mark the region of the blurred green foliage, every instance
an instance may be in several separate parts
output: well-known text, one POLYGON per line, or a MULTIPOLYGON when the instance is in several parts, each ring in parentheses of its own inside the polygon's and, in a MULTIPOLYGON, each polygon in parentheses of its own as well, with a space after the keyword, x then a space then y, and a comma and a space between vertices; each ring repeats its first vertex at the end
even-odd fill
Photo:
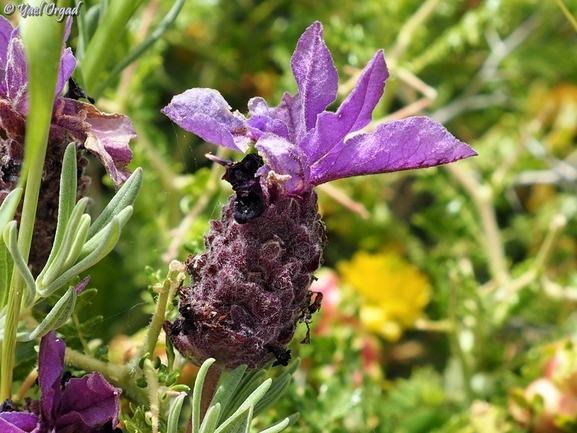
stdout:
MULTIPOLYGON (((137 332, 148 321, 146 266, 162 269, 170 258, 184 260, 189 252, 201 251, 209 219, 217 217, 230 189, 219 180, 223 170, 211 167, 203 155, 217 149, 172 124, 160 111, 173 95, 195 86, 217 88, 235 109, 245 112, 247 99, 259 94, 275 105, 284 91, 296 91, 289 60, 301 32, 315 20, 321 21, 344 88, 378 48, 384 48, 391 75, 384 97, 376 111, 376 119, 421 104, 407 114, 427 114, 444 123, 453 134, 472 145, 480 156, 442 168, 336 181, 337 190, 366 208, 366 217, 336 201, 334 193, 320 189, 321 210, 329 232, 325 264, 330 268, 359 250, 373 252, 394 249, 429 275, 434 294, 426 312, 431 323, 449 324, 441 330, 420 329, 408 333, 396 344, 385 343, 348 321, 332 322, 330 335, 313 336, 311 345, 291 348, 304 360, 293 387, 261 424, 300 411, 297 432, 522 432, 508 412, 507 395, 513 386, 525 386, 542 373, 544 344, 574 334, 577 291, 576 155, 577 117, 577 32, 555 2, 532 0, 417 0, 387 1, 189 0, 165 37, 118 77, 97 103, 103 110, 123 112, 131 117, 139 136, 133 146, 135 157, 131 167, 144 167, 144 183, 132 217, 115 251, 91 271, 91 286, 99 289, 89 308, 94 316, 104 316, 98 332, 106 339, 137 332), (377 372, 364 371, 362 341, 369 338, 377 349, 377 372)), ((160 0, 144 4, 112 48, 109 70, 163 18, 173 2, 160 0)), ((114 192, 98 167, 92 163, 94 215, 114 192)), ((354 317, 359 302, 351 291, 347 294, 348 317, 354 317)), ((577 3, 565 1, 572 15, 577 16, 577 3)))

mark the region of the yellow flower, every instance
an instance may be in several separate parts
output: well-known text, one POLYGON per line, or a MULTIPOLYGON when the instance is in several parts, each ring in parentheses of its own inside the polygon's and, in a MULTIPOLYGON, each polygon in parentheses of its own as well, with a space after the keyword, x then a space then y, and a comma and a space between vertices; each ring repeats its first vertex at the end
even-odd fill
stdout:
POLYGON ((396 254, 392 253, 370 254, 363 251, 356 252, 350 262, 342 262, 337 265, 338 270, 346 282, 362 295, 360 314, 361 323, 369 330, 379 334, 390 341, 397 341, 401 336, 404 329, 413 327, 416 320, 422 315, 422 311, 429 301, 431 289, 429 283, 428 278, 415 267, 396 254))

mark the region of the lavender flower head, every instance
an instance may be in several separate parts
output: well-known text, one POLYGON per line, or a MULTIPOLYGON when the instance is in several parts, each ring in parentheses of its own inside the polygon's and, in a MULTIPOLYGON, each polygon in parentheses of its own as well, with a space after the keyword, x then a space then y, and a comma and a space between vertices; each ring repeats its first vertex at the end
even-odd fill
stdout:
POLYGON ((5 402, 0 410, 0 430, 4 433, 20 433, 24 432, 39 433, 74 433, 78 432, 95 433, 104 433, 116 431, 114 427, 118 424, 119 402, 120 390, 110 385, 99 372, 89 374, 81 378, 71 378, 67 382, 63 376, 65 345, 52 331, 42 338, 40 345, 38 368, 39 384, 42 395, 40 401, 32 401, 28 403, 25 411, 17 411, 9 402, 5 402))
MULTIPOLYGON (((49 253, 53 240, 57 216, 60 171, 64 150, 70 142, 76 142, 79 154, 79 167, 83 168, 88 161, 80 156, 80 151, 85 148, 100 159, 116 186, 125 181, 130 173, 125 166, 132 160, 132 153, 128 145, 129 140, 136 136, 130 120, 124 115, 103 113, 91 104, 77 100, 85 96, 70 78, 77 64, 71 50, 63 44, 43 177, 30 262, 34 273, 39 272, 49 253), (65 85, 70 82, 69 90, 66 96, 62 96, 65 85)), ((28 110, 28 95, 27 64, 23 43, 18 34, 18 28, 14 29, 7 19, 0 15, 0 204, 17 183, 24 154, 24 143, 28 110)), ((78 196, 84 196, 89 180, 83 177, 79 185, 78 196)), ((68 19, 64 41, 69 37, 72 20, 68 19)))
POLYGON ((285 93, 279 106, 269 107, 263 98, 254 97, 248 102, 249 118, 231 109, 220 93, 212 89, 194 88, 174 97, 163 112, 181 127, 198 135, 204 140, 245 153, 254 145, 259 154, 250 153, 240 162, 236 163, 210 158, 226 166, 225 179, 231 183, 235 193, 223 209, 221 219, 213 222, 205 240, 206 250, 203 254, 189 257, 186 264, 192 279, 191 287, 183 287, 180 293, 180 318, 164 327, 171 341, 182 354, 197 364, 212 356, 227 369, 246 363, 252 368, 258 368, 276 357, 276 364, 286 364, 290 355, 285 346, 293 337, 298 321, 308 323, 311 314, 320 308, 320 295, 308 291, 314 272, 322 263, 322 252, 326 243, 325 230, 318 214, 317 197, 313 187, 340 178, 435 166, 477 155, 469 146, 453 137, 441 124, 425 117, 414 117, 381 124, 371 133, 358 132, 371 121, 372 113, 383 93, 388 73, 382 49, 376 53, 363 71, 355 88, 334 113, 325 109, 337 98, 338 75, 323 37, 323 26, 316 21, 302 35, 291 60, 291 65, 298 89, 296 96, 285 93))

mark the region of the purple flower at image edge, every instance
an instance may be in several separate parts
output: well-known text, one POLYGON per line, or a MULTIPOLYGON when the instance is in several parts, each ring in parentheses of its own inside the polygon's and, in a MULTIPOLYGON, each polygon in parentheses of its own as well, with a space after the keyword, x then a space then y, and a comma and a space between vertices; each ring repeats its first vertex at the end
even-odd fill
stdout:
MULTIPOLYGON (((111 178, 117 186, 124 182, 130 173, 125 167, 132 160, 132 152, 128 145, 130 139, 137 136, 128 117, 115 113, 111 114, 103 113, 91 104, 70 97, 62 96, 65 85, 69 81, 76 66, 76 61, 71 50, 63 45, 56 89, 51 131, 51 135, 71 141, 77 141, 101 160, 111 178)), ((10 141, 23 141, 23 131, 25 119, 28 112, 28 90, 27 65, 23 42, 18 33, 18 28, 14 28, 6 18, 0 16, 0 127, 5 130, 10 141)), ((64 40, 68 39, 71 29, 72 20, 68 18, 64 40)))
MULTIPOLYGON (((83 148, 95 155, 102 163, 117 188, 131 173, 126 167, 133 157, 128 142, 136 135, 130 119, 124 115, 115 113, 109 114, 100 112, 93 104, 78 100, 83 97, 89 99, 71 77, 77 63, 71 51, 63 42, 51 122, 37 210, 38 219, 34 228, 33 244, 30 251, 29 264, 33 275, 38 275, 45 263, 52 246, 57 221, 61 166, 65 148, 72 141, 77 146, 78 178, 77 199, 85 196, 90 180, 82 172, 88 161, 83 155, 83 148), (69 83, 67 93, 63 94, 66 83, 69 83)), ((17 186, 25 152, 26 120, 29 111, 27 65, 24 46, 16 28, 5 18, 0 15, 0 203, 17 186)), ((72 20, 67 19, 64 41, 69 37, 72 20)), ((15 217, 18 221, 20 217, 19 210, 15 217)))
POLYGON ((98 433, 114 432, 118 423, 120 389, 116 388, 109 384, 101 374, 97 372, 89 374, 81 378, 72 378, 66 381, 63 377, 65 344, 52 331, 41 339, 38 366, 38 380, 41 392, 41 397, 39 401, 32 401, 27 404, 26 411, 7 410, 0 412, 0 431, 4 433, 73 433, 77 432, 98 433))
MULTIPOLYGON (((382 50, 376 53, 363 71, 354 89, 335 112, 325 110, 337 97, 338 75, 330 53, 323 39, 323 26, 316 21, 301 35, 290 64, 299 90, 296 95, 285 93, 279 106, 270 107, 262 97, 252 98, 248 104, 248 118, 232 109, 217 90, 202 88, 190 89, 174 97, 169 105, 162 110, 175 123, 205 140, 241 152, 247 152, 253 145, 259 154, 250 153, 240 162, 225 161, 213 156, 209 159, 226 166, 224 179, 230 182, 235 193, 224 207, 220 220, 211 222, 211 228, 205 239, 206 252, 188 257, 186 265, 192 284, 180 289, 179 318, 172 322, 166 322, 164 328, 172 344, 187 358, 198 365, 209 357, 214 357, 223 369, 231 369, 242 364, 257 369, 276 357, 274 365, 287 365, 291 353, 286 347, 293 337, 298 323, 309 324, 312 314, 320 309, 322 295, 308 290, 314 278, 313 273, 322 263, 322 253, 326 243, 325 227, 320 219, 314 186, 341 178, 436 166, 477 155, 468 145, 455 138, 439 123, 426 117, 414 117, 380 124, 370 133, 360 131, 372 121, 372 114, 383 93, 388 72, 382 50)), ((303 342, 310 340, 308 332, 303 342)))

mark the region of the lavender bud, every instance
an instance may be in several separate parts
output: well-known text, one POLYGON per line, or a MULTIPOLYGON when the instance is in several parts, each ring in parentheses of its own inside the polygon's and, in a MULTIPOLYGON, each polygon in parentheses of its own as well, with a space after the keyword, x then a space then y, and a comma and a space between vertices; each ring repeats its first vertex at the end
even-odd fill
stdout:
POLYGON ((297 196, 284 196, 279 187, 260 180, 258 189, 252 184, 242 190, 261 191, 266 206, 260 216, 241 222, 235 219, 239 192, 231 197, 223 209, 221 219, 211 222, 211 228, 205 239, 206 251, 202 254, 189 257, 186 262, 186 270, 192 277, 191 286, 182 287, 180 293, 180 317, 172 323, 166 322, 164 328, 173 345, 187 358, 198 365, 211 356, 224 368, 232 369, 242 364, 257 369, 276 357, 275 365, 287 365, 290 355, 286 347, 293 337, 298 321, 308 324, 312 314, 320 308, 320 297, 308 290, 313 278, 313 272, 322 264, 322 252, 326 243, 325 228, 318 213, 317 196, 311 186, 297 196))

